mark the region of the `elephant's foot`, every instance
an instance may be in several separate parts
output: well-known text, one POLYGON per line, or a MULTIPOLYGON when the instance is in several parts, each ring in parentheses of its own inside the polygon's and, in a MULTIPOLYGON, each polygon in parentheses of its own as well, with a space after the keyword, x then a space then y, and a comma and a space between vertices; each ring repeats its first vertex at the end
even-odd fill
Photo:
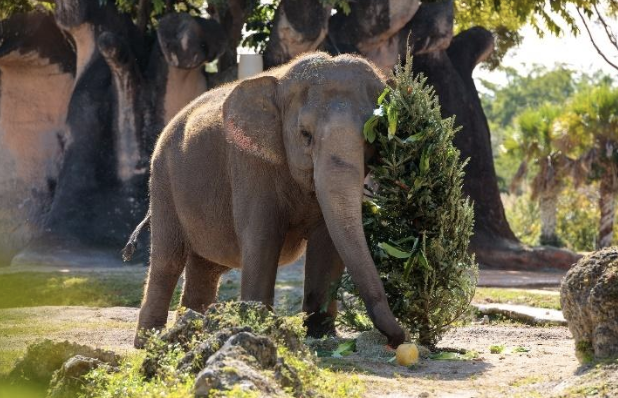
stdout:
POLYGON ((157 332, 162 330, 165 326, 161 326, 157 327, 152 327, 148 328, 138 327, 135 334, 134 338, 134 342, 133 344, 136 349, 141 349, 145 347, 145 345, 150 337, 157 332))
POLYGON ((336 336, 335 319, 333 315, 325 313, 314 313, 309 315, 305 321, 305 325, 307 328, 307 336, 315 338, 321 338, 325 336, 336 336))
POLYGON ((149 338, 154 334, 164 329, 166 325, 168 316, 167 310, 163 314, 159 314, 160 311, 156 311, 155 314, 148 310, 148 304, 143 304, 139 314, 136 331, 134 339, 134 347, 139 349, 144 347, 149 338))

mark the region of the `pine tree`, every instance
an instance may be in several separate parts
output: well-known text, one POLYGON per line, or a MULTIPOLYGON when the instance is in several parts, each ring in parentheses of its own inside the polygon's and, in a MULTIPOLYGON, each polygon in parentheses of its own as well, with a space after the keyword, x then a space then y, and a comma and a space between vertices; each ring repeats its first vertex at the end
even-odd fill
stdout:
MULTIPOLYGON (((379 98, 374 114, 365 124, 364 132, 366 140, 376 146, 377 154, 369 167, 375 184, 363 206, 363 220, 367 242, 382 280, 391 309, 399 320, 421 344, 434 347, 449 326, 465 313, 474 294, 478 271, 474 258, 467 250, 473 227, 473 211, 471 203, 462 195, 463 169, 465 162, 460 162, 460 154, 452 142, 455 133, 454 118, 442 119, 437 97, 422 75, 412 75, 412 59, 408 54, 405 65, 400 65, 395 69, 394 84, 385 90, 379 98)), ((350 278, 346 274, 342 282, 343 290, 358 297, 350 278)), ((342 319, 348 319, 352 316, 348 312, 342 319)))

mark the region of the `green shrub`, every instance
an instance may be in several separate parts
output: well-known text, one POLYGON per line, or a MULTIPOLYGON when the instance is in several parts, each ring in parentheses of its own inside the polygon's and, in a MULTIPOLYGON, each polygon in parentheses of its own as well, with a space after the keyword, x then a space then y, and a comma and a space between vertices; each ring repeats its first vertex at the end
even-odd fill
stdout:
MULTIPOLYGON (((576 251, 591 251, 595 250, 598 233, 598 225, 600 217, 598 203, 598 189, 595 185, 591 185, 575 188, 571 183, 567 183, 559 198, 557 212, 557 234, 565 248, 576 251)), ((502 195, 503 202, 508 222, 515 235, 524 243, 532 246, 540 244, 540 217, 538 203, 530 199, 529 190, 524 189, 523 195, 502 195)), ((614 244, 618 244, 618 234, 614 239, 614 244)))
MULTIPOLYGON (((454 118, 442 119, 437 97, 422 75, 412 76, 412 58, 408 55, 405 66, 400 65, 395 69, 394 86, 385 90, 378 100, 378 108, 365 125, 364 133, 367 140, 375 145, 378 154, 369 166, 376 186, 363 206, 363 221, 367 242, 383 283, 390 307, 397 318, 423 345, 434 346, 449 326, 465 313, 474 294, 477 277, 477 264, 467 250, 473 226, 473 211, 469 200, 463 197, 462 190, 464 162, 460 162, 460 154, 452 142, 455 133, 454 118)), ((356 291, 348 275, 342 281, 343 290, 354 295, 356 291)))
MULTIPOLYGON (((189 398, 194 396, 195 375, 202 367, 197 368, 180 366, 187 353, 204 343, 211 341, 215 334, 227 328, 248 328, 255 334, 271 338, 277 346, 277 355, 287 365, 288 369, 298 375, 300 384, 297 388, 285 388, 285 396, 360 397, 363 391, 363 386, 356 377, 343 375, 318 367, 316 358, 302 342, 305 336, 304 315, 280 317, 268 310, 264 305, 250 302, 230 302, 215 304, 208 309, 204 318, 187 318, 186 322, 178 321, 176 325, 162 334, 157 333, 150 337, 145 350, 131 355, 124 359, 116 371, 98 367, 87 375, 82 398, 189 398)), ((239 386, 227 391, 210 391, 213 397, 251 397, 262 396, 254 391, 248 391, 239 386)), ((202 358, 198 360, 205 363, 208 358, 202 358)), ((273 370, 262 370, 267 374, 273 370)), ((186 314, 181 313, 179 320, 186 314)))

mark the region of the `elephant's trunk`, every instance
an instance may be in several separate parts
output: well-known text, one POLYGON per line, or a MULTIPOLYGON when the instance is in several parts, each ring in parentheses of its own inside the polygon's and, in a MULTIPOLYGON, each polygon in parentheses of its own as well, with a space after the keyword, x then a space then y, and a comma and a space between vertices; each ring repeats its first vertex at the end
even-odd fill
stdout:
POLYGON ((358 133, 347 134, 337 128, 333 128, 332 134, 327 134, 315 160, 314 177, 316 194, 330 235, 348 271, 359 290, 369 315, 377 329, 387 336, 391 346, 396 347, 404 341, 405 335, 389 308, 384 289, 366 243, 362 222, 362 214, 361 209, 363 194, 364 166, 363 157, 363 140, 358 133))

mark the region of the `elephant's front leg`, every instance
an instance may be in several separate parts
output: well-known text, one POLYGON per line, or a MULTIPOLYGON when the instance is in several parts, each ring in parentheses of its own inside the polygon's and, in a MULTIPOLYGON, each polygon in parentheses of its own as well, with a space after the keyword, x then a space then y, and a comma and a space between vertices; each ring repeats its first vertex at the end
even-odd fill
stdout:
POLYGON ((274 290, 279 258, 285 235, 284 227, 285 223, 281 220, 279 213, 274 205, 275 200, 265 198, 261 200, 253 200, 251 204, 245 204, 244 208, 235 215, 235 221, 242 254, 241 291, 241 301, 258 301, 272 307, 274 300, 274 290))
POLYGON ((343 273, 344 265, 332 241, 325 225, 323 224, 313 231, 308 240, 305 267, 303 310, 309 315, 305 322, 308 329, 308 335, 312 337, 321 337, 325 335, 335 333, 335 320, 337 312, 337 301, 332 296, 333 288, 343 273))

